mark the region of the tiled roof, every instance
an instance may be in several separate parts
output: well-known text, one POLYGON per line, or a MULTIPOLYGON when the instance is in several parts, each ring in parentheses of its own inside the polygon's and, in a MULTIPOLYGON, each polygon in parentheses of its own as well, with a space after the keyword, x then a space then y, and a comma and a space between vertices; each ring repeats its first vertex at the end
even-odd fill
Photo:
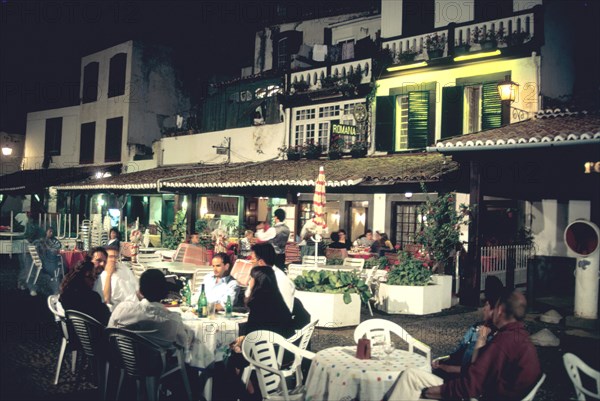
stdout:
POLYGON ((538 113, 534 119, 509 125, 499 128, 476 133, 458 136, 437 142, 435 147, 427 149, 431 151, 450 152, 460 150, 459 148, 471 148, 475 150, 482 150, 493 146, 496 149, 523 146, 550 146, 562 143, 584 143, 584 141, 600 142, 600 116, 596 114, 563 112, 556 110, 538 113))
POLYGON ((85 179, 99 172, 111 172, 114 174, 120 172, 121 168, 121 163, 107 165, 78 167, 59 169, 55 168, 28 170, 24 170, 9 174, 0 177, 0 193, 7 194, 15 194, 34 193, 49 187, 72 181, 85 179))
POLYGON ((293 161, 273 160, 255 163, 239 163, 227 165, 205 165, 164 167, 97 180, 56 186, 58 190, 156 190, 158 185, 162 189, 201 188, 232 188, 266 186, 314 186, 320 166, 324 166, 327 188, 361 185, 387 185, 405 182, 438 181, 444 173, 457 169, 457 164, 441 155, 423 153, 385 156, 354 159, 326 160, 307 160, 293 161))

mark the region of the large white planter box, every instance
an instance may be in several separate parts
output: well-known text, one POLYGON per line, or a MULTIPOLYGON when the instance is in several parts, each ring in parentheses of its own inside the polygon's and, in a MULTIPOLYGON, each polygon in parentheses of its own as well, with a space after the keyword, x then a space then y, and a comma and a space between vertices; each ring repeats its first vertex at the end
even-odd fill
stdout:
POLYGON ((440 298, 441 286, 436 284, 424 286, 407 286, 389 285, 381 283, 378 290, 378 309, 391 314, 405 314, 422 315, 441 312, 441 300, 440 298))
POLYGON ((343 300, 343 294, 334 294, 296 291, 295 295, 302 303, 304 307, 310 314, 313 321, 319 319, 317 327, 334 328, 358 325, 360 322, 360 312, 361 304, 359 294, 351 294, 352 301, 346 305, 343 300))
POLYGON ((453 276, 449 275, 439 275, 435 274, 437 275, 432 275, 432 281, 436 284, 441 286, 440 291, 441 309, 449 309, 452 305, 452 284, 453 276))

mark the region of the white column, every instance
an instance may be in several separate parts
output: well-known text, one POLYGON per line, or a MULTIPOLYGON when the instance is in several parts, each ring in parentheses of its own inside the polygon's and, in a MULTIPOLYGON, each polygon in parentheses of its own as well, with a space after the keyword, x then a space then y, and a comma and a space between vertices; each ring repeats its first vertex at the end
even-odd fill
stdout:
POLYGON ((385 232, 386 210, 386 194, 374 194, 372 207, 373 213, 373 220, 372 227, 373 231, 385 232))

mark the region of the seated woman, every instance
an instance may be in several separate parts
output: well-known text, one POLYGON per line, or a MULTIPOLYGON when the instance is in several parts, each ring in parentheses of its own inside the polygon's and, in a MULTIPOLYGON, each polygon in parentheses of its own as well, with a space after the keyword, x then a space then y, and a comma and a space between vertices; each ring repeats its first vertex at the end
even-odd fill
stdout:
POLYGON ((339 240, 340 243, 345 245, 345 249, 348 250, 350 250, 352 246, 352 242, 348 239, 346 231, 342 229, 338 230, 339 240))
POLYGON ((375 240, 371 246, 371 253, 378 253, 380 257, 386 252, 391 252, 394 250, 393 246, 386 233, 380 233, 376 230, 375 236, 375 240))
POLYGON ((108 323, 110 315, 107 305, 103 303, 98 293, 92 290, 96 279, 96 275, 94 271, 94 265, 88 257, 86 260, 81 261, 71 270, 67 274, 61 283, 59 300, 64 310, 75 310, 86 314, 94 318, 104 325, 108 323))
POLYGON ((111 227, 109 234, 109 238, 106 244, 106 246, 114 247, 115 248, 120 249, 120 234, 117 228, 113 227, 112 229, 111 227))
POLYGON ((328 245, 328 248, 339 249, 347 249, 345 243, 340 242, 340 236, 339 232, 335 232, 331 233, 331 238, 332 242, 328 245))

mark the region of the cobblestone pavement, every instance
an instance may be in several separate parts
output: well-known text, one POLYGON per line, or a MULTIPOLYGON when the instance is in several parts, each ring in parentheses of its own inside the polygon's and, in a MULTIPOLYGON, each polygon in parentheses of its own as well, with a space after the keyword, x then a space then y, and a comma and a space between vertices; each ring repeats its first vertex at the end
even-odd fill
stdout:
MULTIPOLYGON (((38 296, 32 297, 25 291, 17 290, 18 259, 2 255, 0 261, 0 317, 1 321, 0 400, 24 399, 46 400, 97 399, 97 392, 85 374, 81 383, 76 384, 74 375, 64 366, 58 386, 52 385, 60 342, 60 335, 46 304, 46 295, 43 286, 38 296)), ((565 327, 541 323, 534 314, 526 319, 526 327, 532 334, 543 328, 548 328, 561 339, 561 347, 538 348, 538 355, 547 378, 537 395, 536 400, 563 400, 574 399, 573 387, 563 367, 562 356, 565 352, 574 352, 596 369, 600 363, 599 341, 595 338, 567 335, 565 327)), ((439 314, 424 316, 387 315, 375 312, 375 317, 389 319, 399 324, 413 336, 431 347, 433 358, 446 354, 452 350, 468 325, 480 319, 478 310, 461 306, 456 306, 439 314)), ((316 329, 311 346, 314 352, 335 345, 353 345, 353 327, 339 329, 316 329)), ((367 310, 363 307, 361 321, 370 318, 367 310)))

